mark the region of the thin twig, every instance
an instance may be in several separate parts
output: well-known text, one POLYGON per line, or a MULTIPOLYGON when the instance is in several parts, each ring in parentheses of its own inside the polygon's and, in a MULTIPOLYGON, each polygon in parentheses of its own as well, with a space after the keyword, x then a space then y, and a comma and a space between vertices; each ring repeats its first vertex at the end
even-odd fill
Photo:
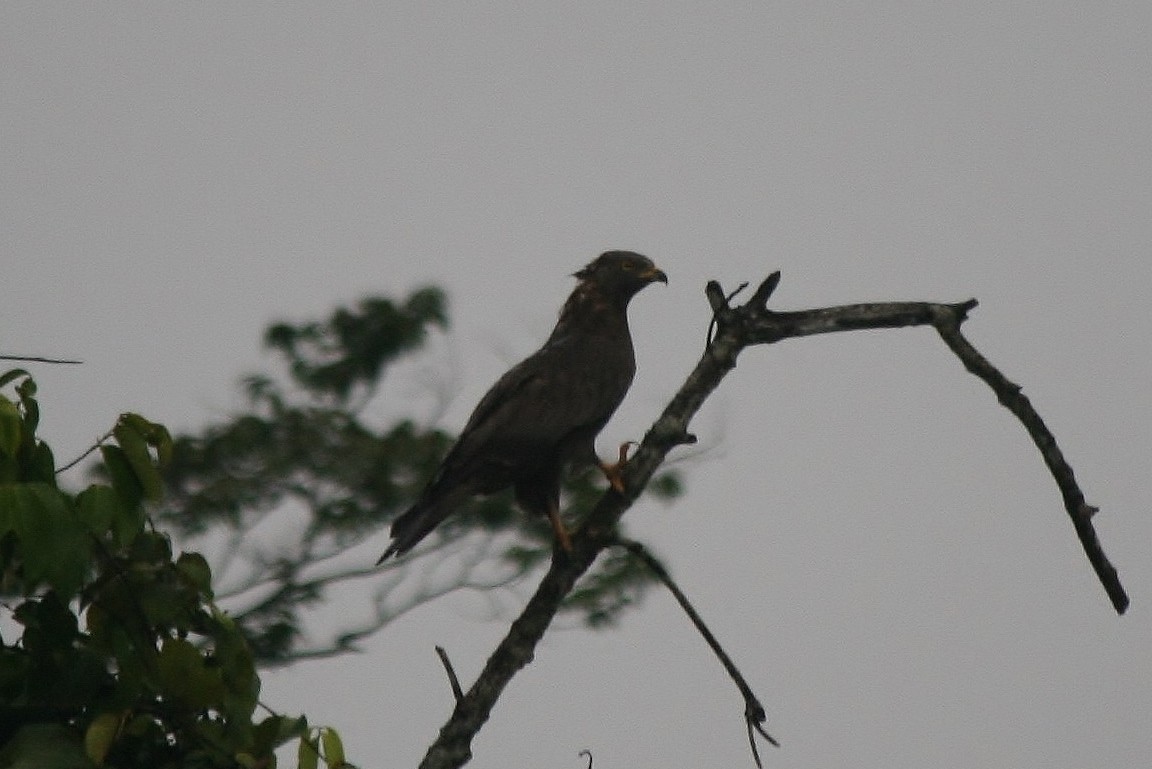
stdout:
POLYGON ((99 437, 95 443, 74 459, 56 470, 54 474, 58 475, 70 469, 78 464, 91 454, 97 450, 107 441, 113 437, 114 431, 110 431, 99 437))
POLYGON ((579 752, 578 756, 587 756, 588 761, 586 769, 592 769, 593 765, 593 757, 591 751, 584 749, 579 752))
POLYGON ((670 576, 663 564, 645 548, 643 544, 637 541, 620 538, 614 543, 625 549, 642 562, 664 585, 671 593, 735 683, 745 701, 745 716, 752 753, 758 767, 762 766, 753 735, 754 728, 772 745, 779 747, 777 740, 767 733, 763 726, 766 716, 765 710, 736 666, 694 608, 687 597, 670 576))
POLYGON ((53 364, 82 364, 84 361, 65 359, 56 359, 43 357, 27 356, 0 355, 0 360, 10 361, 31 362, 35 362, 53 364))
MULTIPOLYGON (((748 283, 744 281, 735 289, 725 296, 716 281, 710 281, 707 287, 707 296, 714 311, 706 333, 706 348, 712 345, 714 333, 718 325, 723 322, 721 316, 730 313, 730 301, 747 287, 748 283)), ((780 272, 774 273, 778 279, 780 272)))
POLYGON ((436 645, 435 650, 441 661, 446 673, 455 699, 458 703, 463 699, 464 695, 461 685, 446 651, 443 647, 436 645))

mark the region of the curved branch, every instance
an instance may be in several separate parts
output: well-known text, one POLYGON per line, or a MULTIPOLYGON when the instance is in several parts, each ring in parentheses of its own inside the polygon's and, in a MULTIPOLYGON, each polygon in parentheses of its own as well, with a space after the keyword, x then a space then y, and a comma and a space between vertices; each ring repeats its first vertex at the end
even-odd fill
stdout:
POLYGON ((462 699, 464 695, 457 675, 445 649, 442 646, 436 645, 435 650, 441 661, 447 675, 454 698, 458 701, 462 699))
POLYGON ((1061 493, 1066 511, 1070 517, 1084 551, 1118 614, 1124 614, 1129 604, 1129 599, 1116 571, 1104 552, 1092 523, 1092 518, 1099 509, 1088 504, 1075 479, 1073 470, 1064 457, 1049 429, 1022 391, 1021 387, 1008 379, 969 343, 960 331, 959 323, 940 323, 935 326, 946 344, 960 359, 967 370, 985 381, 995 393, 1000 403, 1015 415, 1026 429, 1042 456, 1061 493))
POLYGON ((762 727, 767 715, 764 708, 739 670, 683 592, 671 577, 661 561, 651 554, 642 543, 621 538, 615 542, 644 563, 667 588, 716 656, 739 690, 745 702, 745 719, 748 731, 750 748, 757 767, 763 767, 754 738, 754 730, 775 747, 779 747, 779 743, 762 727))
MULTIPOLYGON (((748 345, 773 343, 788 338, 840 331, 930 325, 937 329, 951 348, 959 337, 959 326, 977 303, 973 300, 954 304, 915 302, 858 304, 794 312, 772 312, 766 306, 781 277, 779 271, 767 276, 746 304, 733 308, 717 282, 711 281, 705 289, 717 330, 697 365, 650 429, 623 471, 624 494, 608 489, 573 537, 571 553, 554 552, 553 560, 536 591, 488 661, 475 683, 459 701, 420 765, 422 769, 447 769, 461 766, 471 758, 471 742, 512 677, 532 660, 536 646, 566 597, 603 549, 614 543, 614 528, 673 448, 693 441, 687 427, 696 412, 736 363, 739 353, 748 345)), ((1096 541, 1087 513, 1074 516, 1078 532, 1085 526, 1096 541)), ((1093 562, 1108 564, 1097 544, 1093 562)), ((970 369, 971 354, 956 352, 970 369)), ((1071 469, 1056 479, 1071 480, 1071 469)))

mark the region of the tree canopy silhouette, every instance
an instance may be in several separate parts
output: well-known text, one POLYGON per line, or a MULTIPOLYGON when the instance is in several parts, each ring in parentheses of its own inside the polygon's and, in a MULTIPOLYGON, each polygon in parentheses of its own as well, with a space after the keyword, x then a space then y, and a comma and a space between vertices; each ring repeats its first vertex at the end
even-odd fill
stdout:
MULTIPOLYGON (((196 432, 176 436, 165 476, 169 492, 154 519, 207 553, 217 569, 217 597, 249 638, 258 661, 274 664, 345 652, 404 612, 429 599, 456 590, 492 590, 514 582, 547 562, 553 541, 547 523, 524 518, 507 493, 468 501, 411 558, 377 571, 374 552, 356 550, 366 540, 377 542, 392 520, 414 502, 452 442, 450 433, 405 417, 389 424, 375 424, 368 416, 390 371, 418 356, 430 335, 449 326, 445 297, 438 288, 422 288, 399 300, 374 296, 335 310, 325 319, 274 323, 264 335, 265 343, 285 364, 285 376, 253 375, 245 379, 246 406, 233 415, 196 432), (358 624, 331 628, 309 622, 309 612, 327 598, 330 587, 359 584, 369 605, 358 624), (442 561, 450 557, 454 571, 409 591, 394 590, 425 559, 442 561)), ((652 583, 651 573, 623 554, 603 560, 564 607, 592 627, 610 623, 652 583)), ((564 481, 565 509, 578 518, 594 504, 603 483, 592 472, 564 481)), ((666 471, 651 487, 653 497, 667 499, 680 493, 679 475, 666 471)), ((385 403, 402 414, 406 404, 385 403)))

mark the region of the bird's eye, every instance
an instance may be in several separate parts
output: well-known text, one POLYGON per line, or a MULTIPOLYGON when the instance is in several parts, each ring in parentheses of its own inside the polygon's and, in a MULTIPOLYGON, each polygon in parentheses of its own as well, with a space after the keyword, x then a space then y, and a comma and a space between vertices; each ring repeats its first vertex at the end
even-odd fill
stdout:
POLYGON ((636 266, 634 262, 627 261, 623 262, 621 266, 624 271, 630 271, 634 270, 636 266))

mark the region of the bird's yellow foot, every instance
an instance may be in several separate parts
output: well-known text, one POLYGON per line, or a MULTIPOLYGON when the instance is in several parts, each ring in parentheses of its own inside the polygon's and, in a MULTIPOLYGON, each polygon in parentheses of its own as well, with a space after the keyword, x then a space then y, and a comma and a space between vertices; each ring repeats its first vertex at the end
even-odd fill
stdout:
POLYGON ((553 529, 556 540, 562 550, 566 553, 570 553, 572 549, 571 541, 556 504, 550 504, 548 507, 548 517, 553 529))
POLYGON ((611 488, 618 493, 623 494, 625 490, 623 479, 623 469, 627 462, 630 447, 637 445, 634 441, 626 441, 620 445, 618 455, 617 462, 613 464, 609 464, 604 462, 599 462, 599 466, 608 481, 611 488))

